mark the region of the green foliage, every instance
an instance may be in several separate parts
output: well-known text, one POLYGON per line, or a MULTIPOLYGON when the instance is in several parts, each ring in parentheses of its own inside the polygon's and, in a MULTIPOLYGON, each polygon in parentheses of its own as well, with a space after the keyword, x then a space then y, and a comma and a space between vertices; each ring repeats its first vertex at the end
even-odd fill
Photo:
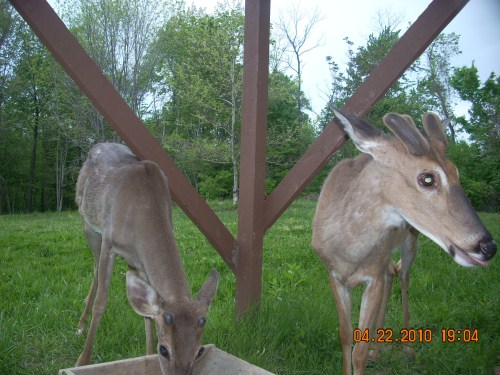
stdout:
POLYGON ((477 69, 473 65, 469 67, 463 67, 456 69, 451 80, 452 84, 462 99, 470 102, 469 118, 461 117, 457 120, 470 136, 475 146, 475 159, 476 163, 470 176, 477 191, 485 205, 497 210, 500 205, 500 129, 499 121, 500 115, 500 78, 493 72, 481 87, 477 69))
POLYGON ((469 144, 463 141, 448 146, 448 156, 456 165, 460 173, 460 181, 464 190, 474 206, 474 207, 485 208, 490 204, 489 199, 493 192, 493 187, 487 182, 490 180, 493 170, 489 164, 484 162, 480 147, 476 144, 469 144))
POLYGON ((478 143, 486 152, 493 152, 499 156, 500 135, 498 121, 500 114, 500 77, 497 77, 495 73, 491 73, 489 77, 482 86, 480 85, 477 68, 473 65, 470 67, 457 68, 452 78, 452 83, 463 100, 469 101, 472 105, 469 111, 470 119, 461 118, 460 121, 465 130, 470 134, 472 139, 478 143))
MULTIPOLYGON (((203 340, 277 374, 327 374, 340 372, 342 358, 338 335, 338 319, 330 289, 326 268, 310 248, 311 224, 316 202, 296 201, 268 232, 264 242, 262 300, 258 309, 248 319, 236 319, 234 308, 235 279, 231 271, 187 217, 176 207, 173 212, 175 234, 193 294, 197 292, 213 267, 217 268, 221 275, 218 292, 209 312, 203 340)), ((0 277, 0 374, 55 374, 58 369, 72 367, 84 345, 85 337, 77 337, 75 332, 92 277, 92 255, 84 238, 81 220, 77 212, 66 212, 59 214, 12 215, 0 217, 0 277)), ((408 361, 397 345, 384 344, 380 358, 365 374, 491 374, 496 364, 500 343, 498 313, 499 264, 495 258, 487 269, 462 268, 427 238, 422 238, 412 272, 410 292, 411 327, 433 330, 432 342, 414 344, 416 360, 408 361), (453 329, 470 328, 479 330, 479 343, 442 343, 439 331, 444 328, 453 329)), ((129 306, 125 293, 125 263, 119 259, 116 264, 110 290, 108 306, 96 336, 91 362, 98 363, 145 355, 144 321, 129 306)), ((398 338, 402 322, 399 284, 396 280, 390 300, 386 324, 398 338)), ((211 205, 233 234, 237 227, 236 211, 230 202, 212 201, 211 205)), ((495 239, 500 237, 500 216, 496 214, 480 214, 495 239)), ((354 290, 353 316, 359 311, 361 287, 354 290)))
MULTIPOLYGON (((353 44, 348 38, 344 38, 348 46, 348 60, 345 72, 341 71, 339 65, 329 55, 327 59, 333 79, 329 102, 320 115, 320 129, 324 127, 333 117, 332 108, 342 108, 347 99, 353 95, 361 84, 388 53, 398 40, 400 32, 389 26, 381 28, 379 33, 369 35, 366 45, 353 49, 353 44)), ((375 125, 382 126, 381 118, 388 112, 404 113, 413 116, 420 117, 424 111, 421 94, 412 88, 408 72, 396 81, 388 91, 370 110, 366 118, 375 125)))
POLYGON ((227 170, 219 170, 217 174, 208 175, 200 174, 200 181, 198 187, 200 194, 207 199, 219 199, 226 198, 229 196, 228 192, 230 192, 233 186, 233 176, 231 171, 227 170))

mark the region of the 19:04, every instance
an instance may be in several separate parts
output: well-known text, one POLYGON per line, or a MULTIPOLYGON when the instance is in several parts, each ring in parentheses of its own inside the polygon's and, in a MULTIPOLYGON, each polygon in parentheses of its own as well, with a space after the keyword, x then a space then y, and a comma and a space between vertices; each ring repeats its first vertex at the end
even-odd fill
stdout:
POLYGON ((441 329, 441 338, 442 342, 466 342, 464 343, 473 342, 479 342, 479 336, 478 329, 441 329))

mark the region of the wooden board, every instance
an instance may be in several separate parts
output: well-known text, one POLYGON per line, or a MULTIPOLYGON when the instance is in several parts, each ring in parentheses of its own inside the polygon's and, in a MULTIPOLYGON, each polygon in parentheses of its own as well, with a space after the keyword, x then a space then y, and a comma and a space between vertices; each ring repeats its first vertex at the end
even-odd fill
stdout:
MULTIPOLYGON (((194 371, 194 375, 273 375, 272 373, 253 365, 219 349, 212 345, 207 345, 205 354, 195 366, 194 371)), ((105 363, 60 370, 59 375, 121 375, 133 375, 156 374, 161 375, 157 354, 105 363)))

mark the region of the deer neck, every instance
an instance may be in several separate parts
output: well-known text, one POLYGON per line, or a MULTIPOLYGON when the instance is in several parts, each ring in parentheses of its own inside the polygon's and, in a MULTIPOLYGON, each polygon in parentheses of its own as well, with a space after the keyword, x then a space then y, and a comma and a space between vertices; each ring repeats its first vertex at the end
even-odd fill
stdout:
POLYGON ((184 300, 186 296, 190 296, 189 286, 177 245, 172 235, 165 235, 164 238, 154 240, 146 237, 143 244, 138 244, 138 247, 149 246, 150 248, 148 252, 151 256, 146 257, 141 260, 142 270, 145 274, 150 284, 164 299, 173 300, 184 300))

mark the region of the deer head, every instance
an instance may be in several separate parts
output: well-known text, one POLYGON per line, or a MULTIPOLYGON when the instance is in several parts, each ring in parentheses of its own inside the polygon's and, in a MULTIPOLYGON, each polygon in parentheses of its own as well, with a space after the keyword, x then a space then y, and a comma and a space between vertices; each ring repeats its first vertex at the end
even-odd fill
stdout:
POLYGON ((452 162, 446 158, 447 141, 440 118, 432 113, 426 113, 423 117, 424 131, 419 131, 410 116, 389 113, 384 116, 383 121, 396 137, 390 137, 360 118, 356 116, 335 111, 337 117, 359 150, 372 156, 380 173, 384 197, 389 206, 393 207, 390 220, 401 225, 406 221, 440 246, 461 266, 487 266, 487 261, 496 254, 496 245, 491 236, 482 223, 460 185, 458 171, 452 162))
POLYGON ((127 272, 127 296, 134 310, 139 314, 155 320, 158 340, 158 351, 161 370, 163 375, 192 375, 194 362, 202 357, 205 349, 201 344, 202 333, 206 322, 206 313, 216 293, 219 273, 213 269, 208 279, 204 284, 195 299, 186 297, 182 300, 176 300, 168 296, 160 296, 152 286, 133 272, 127 272))

